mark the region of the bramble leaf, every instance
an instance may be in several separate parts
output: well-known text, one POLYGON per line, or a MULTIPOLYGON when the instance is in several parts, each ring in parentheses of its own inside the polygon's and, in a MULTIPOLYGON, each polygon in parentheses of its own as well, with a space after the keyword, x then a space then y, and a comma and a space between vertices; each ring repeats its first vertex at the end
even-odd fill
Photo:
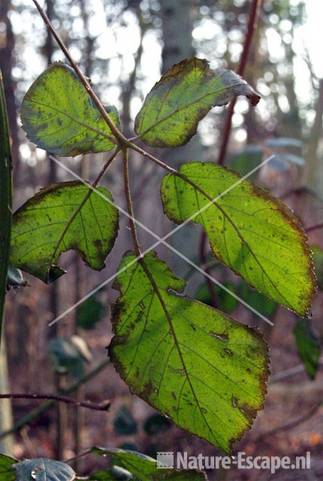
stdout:
POLYGON ((105 457, 108 456, 111 458, 111 462, 116 466, 120 467, 131 475, 131 480, 136 481, 205 481, 206 477, 203 472, 192 469, 181 471, 176 471, 171 464, 169 467, 165 466, 161 470, 156 460, 141 453, 119 449, 105 449, 96 447, 92 449, 92 453, 105 457))
POLYGON ((176 64, 167 71, 155 85, 147 96, 143 106, 135 119, 135 131, 146 144, 159 147, 174 147, 186 144, 195 133, 199 122, 208 112, 212 107, 224 105, 232 98, 239 95, 244 95, 249 99, 252 105, 256 105, 261 97, 243 79, 232 71, 223 69, 211 70, 207 61, 197 58, 190 58, 176 64))
POLYGON ((211 163, 193 162, 181 165, 180 172, 184 179, 172 174, 165 176, 162 182, 161 193, 165 213, 174 222, 181 223, 189 218, 203 226, 208 236, 213 254, 221 261, 242 277, 252 286, 270 298, 303 316, 309 313, 311 301, 316 286, 310 252, 305 235, 297 219, 285 205, 248 181, 240 179, 238 175, 224 168, 211 163))
POLYGON ((34 459, 26 459, 14 465, 16 473, 16 481, 73 481, 75 478, 75 472, 68 464, 58 461, 45 458, 36 458, 34 459))
MULTIPOLYGON (((115 147, 116 143, 111 131, 102 117, 99 111, 72 69, 63 63, 59 62, 52 65, 38 77, 26 93, 21 106, 21 117, 24 129, 29 139, 39 147, 59 156, 75 156, 83 153, 108 151, 115 147)), ((115 124, 119 123, 118 115, 114 107, 109 107, 107 110, 115 124)))
POLYGON ((15 475, 15 471, 13 466, 18 462, 17 460, 6 455, 2 454, 0 454, 0 480, 3 481, 15 481, 16 476, 15 475))
POLYGON ((306 371, 308 375, 311 379, 314 379, 319 366, 319 362, 321 350, 319 339, 316 336, 311 327, 309 320, 302 319, 298 319, 293 331, 299 356, 303 362, 306 371))
POLYGON ((131 252, 123 258, 120 269, 126 268, 118 275, 116 287, 121 291, 113 312, 114 337, 109 350, 113 363, 121 376, 134 392, 170 418, 179 426, 207 440, 224 451, 229 452, 232 445, 251 425, 256 413, 263 405, 268 368, 267 350, 263 339, 253 330, 236 322, 223 313, 197 301, 178 295, 185 288, 185 282, 174 275, 167 266, 153 253, 146 254, 141 262, 134 263, 135 256, 131 252))
MULTIPOLYGON (((105 266, 104 261, 112 248, 117 234, 118 226, 118 210, 98 194, 82 183, 77 181, 73 181, 53 185, 40 191, 15 212, 13 219, 10 260, 11 264, 49 283, 61 276, 65 272, 56 264, 62 253, 71 249, 77 250, 88 266, 96 270, 100 270, 105 266), (84 203, 85 198, 91 191, 92 193, 84 203)), ((101 187, 97 189, 106 197, 112 200, 112 196, 106 188, 101 187)))

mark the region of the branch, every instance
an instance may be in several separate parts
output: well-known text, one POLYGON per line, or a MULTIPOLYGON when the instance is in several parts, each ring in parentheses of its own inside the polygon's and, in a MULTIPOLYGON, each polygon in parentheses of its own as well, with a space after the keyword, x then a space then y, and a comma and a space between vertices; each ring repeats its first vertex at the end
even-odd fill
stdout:
POLYGON ((318 224, 311 226, 307 228, 305 228, 305 232, 308 234, 308 233, 318 229, 323 228, 323 223, 318 223, 318 224))
MULTIPOLYGON (((247 31, 237 73, 242 76, 243 76, 246 67, 250 49, 253 36, 258 21, 262 0, 252 0, 249 13, 249 18, 247 27, 247 31)), ((236 101, 235 97, 230 104, 227 111, 225 122, 224 129, 220 151, 218 159, 218 164, 223 165, 225 160, 229 138, 231 132, 232 118, 236 101)))
MULTIPOLYGON (((31 411, 24 416, 20 418, 12 428, 6 431, 0 432, 0 440, 7 436, 17 432, 25 426, 33 421, 55 404, 55 400, 51 399, 45 402, 35 409, 31 411)), ((74 392, 82 385, 86 383, 92 379, 110 364, 110 359, 106 359, 91 371, 80 378, 80 379, 65 390, 64 393, 69 394, 74 392)))
POLYGON ((45 23, 47 27, 53 36, 81 82, 97 107, 103 118, 109 127, 111 131, 115 137, 119 145, 126 144, 127 140, 122 133, 114 123, 101 101, 94 91, 89 81, 82 72, 72 57, 64 43, 55 30, 50 20, 43 9, 39 4, 37 0, 32 0, 45 23))
POLYGON ((322 405, 321 401, 312 406, 312 407, 306 414, 293 420, 286 422, 286 423, 279 426, 261 434, 257 437, 256 438, 255 442, 259 443, 258 442, 263 440, 264 438, 278 434, 278 433, 292 429, 297 426, 305 422, 310 419, 315 415, 322 405))
POLYGON ((35 393, 31 394, 25 393, 7 393, 3 394, 0 394, 0 399, 20 399, 43 400, 51 400, 55 402, 70 404, 76 406, 94 410, 105 411, 109 409, 111 403, 110 400, 105 400, 100 403, 96 403, 88 401, 77 401, 74 399, 66 396, 50 394, 43 394, 35 393))

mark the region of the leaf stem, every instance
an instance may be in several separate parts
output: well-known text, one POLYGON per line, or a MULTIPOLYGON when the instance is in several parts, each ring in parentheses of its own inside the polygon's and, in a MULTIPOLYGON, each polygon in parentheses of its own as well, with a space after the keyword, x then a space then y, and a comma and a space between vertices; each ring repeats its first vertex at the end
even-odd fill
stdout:
POLYGON ((77 407, 81 407, 94 410, 103 411, 107 411, 111 404, 110 400, 105 400, 100 403, 96 403, 88 401, 77 401, 73 398, 61 395, 50 394, 30 393, 5 393, 0 395, 0 399, 20 399, 43 400, 50 400, 61 403, 70 404, 77 407))
POLYGON ((318 223, 318 224, 310 226, 311 227, 305 228, 305 231, 307 234, 315 230, 323 228, 323 223, 318 223))
POLYGON ((32 0, 46 25, 49 30, 54 37, 60 48, 69 62, 81 82, 92 99, 107 124, 115 137, 117 142, 120 146, 124 145, 128 141, 122 133, 114 123, 112 119, 106 110, 103 104, 99 98, 94 91, 89 81, 78 66, 72 57, 64 43, 54 28, 50 20, 45 12, 39 4, 37 0, 32 0))

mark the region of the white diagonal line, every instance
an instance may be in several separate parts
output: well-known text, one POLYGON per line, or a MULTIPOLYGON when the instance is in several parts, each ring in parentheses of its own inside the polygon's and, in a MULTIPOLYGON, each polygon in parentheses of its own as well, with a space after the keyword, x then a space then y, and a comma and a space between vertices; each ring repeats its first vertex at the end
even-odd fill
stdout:
POLYGON ((247 303, 224 285, 202 269, 179 251, 165 241, 169 237, 205 210, 251 175, 265 164, 271 160, 273 156, 266 159, 247 174, 239 179, 233 184, 220 194, 187 219, 181 224, 177 226, 162 238, 149 228, 133 217, 125 210, 112 201, 97 189, 92 186, 78 175, 53 156, 49 157, 52 160, 108 202, 116 208, 127 217, 132 219, 135 223, 158 240, 152 245, 130 263, 94 289, 80 300, 49 323, 49 327, 54 324, 72 310, 79 305, 104 286, 110 282, 122 272, 160 244, 164 245, 194 268, 204 276, 224 290, 255 314, 273 327, 273 323, 266 317, 247 303))

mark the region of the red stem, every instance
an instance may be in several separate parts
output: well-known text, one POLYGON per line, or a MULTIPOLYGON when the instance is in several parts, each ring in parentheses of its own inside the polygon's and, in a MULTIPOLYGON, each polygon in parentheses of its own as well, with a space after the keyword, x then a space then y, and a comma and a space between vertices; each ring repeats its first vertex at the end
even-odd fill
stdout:
POLYGON ((323 228, 323 223, 320 223, 309 227, 305 229, 305 232, 308 233, 318 229, 323 228))

